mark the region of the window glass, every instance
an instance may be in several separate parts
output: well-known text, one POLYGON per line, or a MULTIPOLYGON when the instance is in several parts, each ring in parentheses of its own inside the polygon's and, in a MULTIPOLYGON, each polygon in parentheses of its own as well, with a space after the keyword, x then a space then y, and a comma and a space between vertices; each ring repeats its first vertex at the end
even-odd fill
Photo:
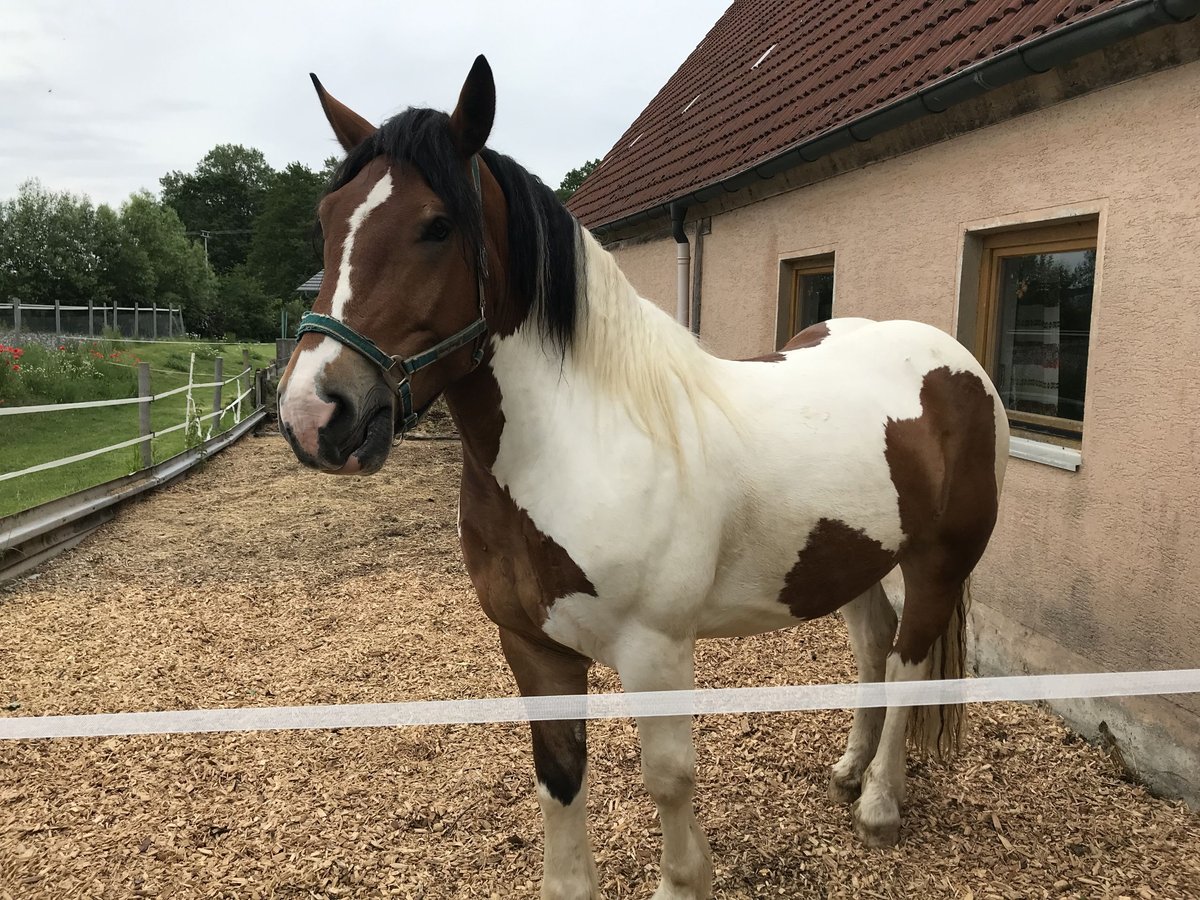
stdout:
POLYGON ((1085 249, 1004 257, 1000 259, 995 382, 1006 407, 1010 411, 1082 422, 1096 251, 1085 249))
POLYGON ((799 293, 801 313, 800 329, 828 320, 832 317, 833 291, 833 271, 819 273, 800 275, 799 293))

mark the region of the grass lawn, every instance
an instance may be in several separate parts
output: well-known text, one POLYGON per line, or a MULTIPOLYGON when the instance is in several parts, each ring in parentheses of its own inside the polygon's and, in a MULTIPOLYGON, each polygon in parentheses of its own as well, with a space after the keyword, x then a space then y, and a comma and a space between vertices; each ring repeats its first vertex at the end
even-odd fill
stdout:
MULTIPOLYGON (((138 435, 138 405, 38 413, 0 417, 0 473, 9 472, 127 440, 138 435)), ((135 471, 140 467, 140 447, 136 445, 54 469, 0 482, 0 516, 4 516, 135 471)), ((274 357, 274 344, 217 345, 202 343, 165 342, 157 344, 128 343, 120 346, 151 365, 151 391, 158 393, 186 384, 189 353, 196 351, 195 383, 213 381, 215 356, 224 356, 224 379, 242 370, 242 349, 250 351, 252 368, 266 367, 274 357)), ((151 404, 151 427, 158 431, 185 420, 186 392, 151 404)), ((152 440, 154 462, 158 462, 186 449, 185 431, 181 430, 152 440)), ((194 390, 193 397, 200 416, 213 410, 214 390, 207 388, 194 390)), ((222 405, 227 404, 240 393, 235 382, 222 389, 222 405)), ((214 433, 234 425, 233 411, 227 413, 214 433)), ((253 396, 243 400, 243 416, 253 407, 253 396)), ((251 385, 243 378, 241 391, 251 385)), ((213 420, 204 423, 205 434, 213 420)))

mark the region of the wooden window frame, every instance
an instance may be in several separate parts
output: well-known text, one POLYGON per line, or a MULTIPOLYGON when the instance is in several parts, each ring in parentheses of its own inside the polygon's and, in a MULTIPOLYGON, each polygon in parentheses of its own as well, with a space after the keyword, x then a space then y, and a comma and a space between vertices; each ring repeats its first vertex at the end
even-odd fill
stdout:
POLYGON ((800 331, 799 325, 801 317, 800 302, 801 302, 800 285, 802 277, 817 275, 828 275, 835 276, 835 263, 832 255, 808 260, 803 260, 791 265, 791 286, 789 304, 788 323, 787 334, 792 337, 800 331))
MULTIPOLYGON (((982 236, 980 272, 975 341, 975 352, 990 377, 996 378, 996 358, 999 346, 1000 276, 1002 261, 1007 258, 1048 253, 1098 249, 1098 223, 1095 218, 1067 223, 1026 227, 982 236)), ((1026 436, 1044 440, 1050 438, 1078 447, 1082 441, 1083 421, 1011 410, 1006 408, 1010 424, 1026 436)), ((1089 358, 1092 349, 1089 329, 1089 358)), ((1093 280, 1093 305, 1095 300, 1093 280)))

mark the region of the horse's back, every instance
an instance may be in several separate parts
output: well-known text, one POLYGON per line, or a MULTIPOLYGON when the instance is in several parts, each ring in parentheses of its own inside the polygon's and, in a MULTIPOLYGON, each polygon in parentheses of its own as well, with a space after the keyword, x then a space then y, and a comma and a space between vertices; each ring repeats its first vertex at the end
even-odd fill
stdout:
MULTIPOLYGON (((754 394, 771 406, 780 420, 791 414, 818 411, 830 431, 859 424, 870 428, 882 418, 895 420, 919 417, 924 407, 923 401, 937 401, 942 395, 940 370, 947 376, 961 375, 960 383, 975 386, 975 393, 994 399, 997 393, 983 368, 970 351, 947 333, 924 323, 902 320, 878 321, 860 318, 831 319, 805 329, 792 338, 769 366, 751 362, 736 364, 735 381, 745 383, 739 402, 757 403, 745 393, 754 394)), ((947 415, 967 400, 946 396, 947 415)), ((1001 407, 993 401, 990 410, 993 418, 1003 418, 1001 407)))

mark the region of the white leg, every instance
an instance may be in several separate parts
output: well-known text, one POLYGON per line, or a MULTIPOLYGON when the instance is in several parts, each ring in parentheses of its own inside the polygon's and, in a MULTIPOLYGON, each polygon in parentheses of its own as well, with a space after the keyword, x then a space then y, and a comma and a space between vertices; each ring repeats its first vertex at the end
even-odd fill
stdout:
MULTIPOLYGON (((545 900, 592 900, 599 897, 597 873, 587 833, 586 723, 582 721, 536 721, 530 723, 539 804, 543 815, 544 839, 544 870, 541 897, 545 900)), ((512 631, 500 629, 501 644, 523 696, 586 693, 589 659, 534 642, 512 631)))
MULTIPOLYGON (((696 819, 693 806, 695 757, 690 716, 638 719, 644 781, 658 809, 663 838, 661 865, 662 880, 652 900, 706 900, 711 897, 712 875, 711 855, 707 839, 696 819)), ((625 650, 617 666, 625 691, 641 691, 691 689, 694 685, 694 643, 667 637, 656 632, 641 631, 622 640, 625 650)))
MULTIPOLYGON (((880 583, 841 609, 857 664, 860 683, 879 682, 885 679, 887 654, 895 638, 897 618, 880 583)), ((884 721, 886 708, 856 708, 845 754, 830 769, 829 796, 836 802, 850 803, 860 796, 862 774, 875 755, 884 721)))
MULTIPOLYGON (((908 707, 890 707, 887 711, 884 725, 876 754, 862 777, 862 794, 852 807, 855 831, 868 846, 883 847, 895 845, 899 838, 900 812, 905 796, 908 707)), ((887 657, 886 676, 888 682, 927 680, 929 673, 929 660, 905 664, 897 653, 887 657)))
POLYGON ((597 872, 587 834, 587 777, 585 769, 578 794, 566 806, 552 795, 547 786, 539 782, 537 792, 543 818, 544 838, 544 872, 541 896, 544 900, 592 900, 599 897, 597 872))

